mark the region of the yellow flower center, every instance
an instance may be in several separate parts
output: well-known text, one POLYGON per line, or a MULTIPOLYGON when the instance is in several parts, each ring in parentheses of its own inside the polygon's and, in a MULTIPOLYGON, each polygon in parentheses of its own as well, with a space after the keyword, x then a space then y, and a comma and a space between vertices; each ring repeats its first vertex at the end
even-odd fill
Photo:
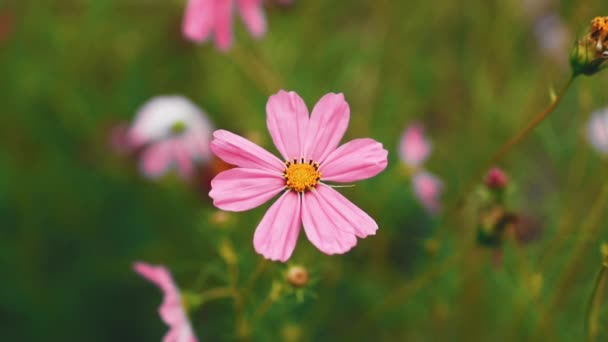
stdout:
POLYGON ((320 180, 322 175, 318 170, 320 164, 314 163, 311 159, 307 164, 303 157, 301 160, 293 159, 295 160, 285 162, 286 169, 283 172, 287 187, 292 190, 300 193, 311 190, 317 185, 320 180))

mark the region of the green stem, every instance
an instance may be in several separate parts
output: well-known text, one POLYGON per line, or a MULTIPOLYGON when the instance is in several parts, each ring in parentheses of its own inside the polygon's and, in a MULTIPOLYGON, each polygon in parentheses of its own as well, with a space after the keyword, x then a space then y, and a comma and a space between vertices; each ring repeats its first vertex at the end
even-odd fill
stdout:
POLYGON ((538 114, 521 130, 507 141, 495 154, 489 162, 488 167, 495 165, 499 161, 516 145, 520 142, 537 126, 550 114, 554 111, 557 106, 561 101, 575 79, 575 74, 568 81, 562 90, 553 101, 551 104, 538 114))
POLYGON ((594 287, 588 302, 587 312, 585 322, 585 327, 587 340, 591 342, 596 340, 598 327, 597 320, 599 306, 601 298, 601 293, 600 289, 605 280, 606 271, 608 262, 604 261, 597 275, 594 287))
POLYGON ((224 298, 233 297, 235 296, 234 290, 233 288, 225 287, 221 287, 219 288, 215 288, 204 291, 201 293, 201 297, 204 303, 205 302, 210 301, 212 300, 224 298))

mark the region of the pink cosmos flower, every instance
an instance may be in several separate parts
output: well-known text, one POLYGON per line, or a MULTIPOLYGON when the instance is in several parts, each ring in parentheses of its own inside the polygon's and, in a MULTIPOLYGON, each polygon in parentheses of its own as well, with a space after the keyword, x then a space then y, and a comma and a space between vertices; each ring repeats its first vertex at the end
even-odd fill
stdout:
POLYGON ((443 186, 442 182, 435 176, 425 171, 422 171, 413 176, 413 181, 414 191, 416 196, 423 205, 430 213, 435 214, 439 212, 441 208, 439 198, 441 194, 443 186))
POLYGON ((189 0, 185 12, 182 29, 184 35, 189 39, 196 42, 203 42, 213 35, 217 47, 221 50, 225 51, 229 49, 232 41, 232 18, 235 7, 237 7, 244 22, 251 34, 257 38, 263 36, 266 30, 266 22, 263 11, 263 0, 189 0))
POLYGON ((407 128, 402 135, 400 145, 400 156, 403 162, 412 167, 419 167, 429 156, 431 149, 431 143, 425 138, 423 126, 417 123, 407 128))
POLYGON ((590 144, 601 154, 608 157, 608 108, 595 111, 592 113, 587 126, 587 138, 590 144))
POLYGON ((267 259, 283 261, 288 260, 294 250, 302 224, 306 235, 313 245, 325 254, 340 254, 346 252, 356 245, 358 239, 375 234, 378 227, 373 219, 325 182, 348 183, 372 177, 386 168, 388 153, 379 142, 368 138, 352 140, 338 147, 347 128, 350 116, 350 109, 342 94, 328 94, 322 97, 314 107, 310 116, 305 103, 295 92, 280 91, 269 98, 266 108, 268 129, 275 145, 282 156, 282 160, 244 138, 224 130, 214 131, 211 149, 219 158, 238 167, 218 174, 212 181, 210 195, 216 207, 228 211, 244 211, 257 207, 279 194, 279 198, 268 210, 256 229, 253 242, 255 250, 267 259))
POLYGON ((436 177, 425 171, 422 164, 428 159, 431 151, 431 142, 425 137, 423 125, 416 123, 406 128, 400 139, 400 156, 402 161, 411 168, 414 175, 412 179, 414 190, 416 197, 420 202, 431 214, 435 214, 439 212, 440 208, 439 198, 443 187, 441 181, 436 177))
POLYGON ((155 266, 140 262, 134 263, 134 270, 143 277, 147 279, 158 286, 164 294, 164 299, 159 309, 159 313, 162 319, 169 327, 169 332, 163 337, 163 342, 195 342, 197 341, 186 313, 182 305, 179 291, 171 276, 170 272, 164 266, 155 266))
POLYGON ((133 123, 128 132, 128 141, 131 148, 136 149, 142 148, 141 169, 146 176, 153 178, 160 177, 173 167, 176 167, 183 178, 188 178, 193 174, 194 163, 206 162, 210 156, 209 144, 213 127, 206 115, 199 108, 186 98, 179 96, 159 96, 148 101, 139 110, 133 123))

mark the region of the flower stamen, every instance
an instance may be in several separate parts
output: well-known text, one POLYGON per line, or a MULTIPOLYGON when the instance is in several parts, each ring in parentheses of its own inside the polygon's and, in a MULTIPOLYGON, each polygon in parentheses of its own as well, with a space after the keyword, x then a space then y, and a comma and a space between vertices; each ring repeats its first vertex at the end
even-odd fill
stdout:
POLYGON ((301 193, 312 190, 317 185, 320 180, 322 175, 318 170, 319 168, 319 164, 312 161, 312 159, 307 162, 306 163, 305 158, 298 159, 294 158, 293 161, 286 161, 285 164, 286 168, 283 172, 287 187, 292 190, 301 193))

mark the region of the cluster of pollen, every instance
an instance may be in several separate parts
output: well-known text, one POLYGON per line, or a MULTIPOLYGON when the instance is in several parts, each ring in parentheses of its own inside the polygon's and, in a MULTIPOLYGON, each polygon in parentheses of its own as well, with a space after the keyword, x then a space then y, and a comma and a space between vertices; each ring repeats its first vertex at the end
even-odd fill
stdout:
POLYGON ((310 160, 307 163, 303 157, 299 160, 294 158, 293 161, 286 161, 285 164, 286 167, 283 173, 287 187, 292 190, 300 193, 312 190, 319 182, 321 178, 321 174, 318 170, 320 165, 310 160))
POLYGON ((598 53, 604 55, 605 52, 608 51, 608 17, 597 17, 592 20, 591 25, 590 37, 593 42, 598 53))

